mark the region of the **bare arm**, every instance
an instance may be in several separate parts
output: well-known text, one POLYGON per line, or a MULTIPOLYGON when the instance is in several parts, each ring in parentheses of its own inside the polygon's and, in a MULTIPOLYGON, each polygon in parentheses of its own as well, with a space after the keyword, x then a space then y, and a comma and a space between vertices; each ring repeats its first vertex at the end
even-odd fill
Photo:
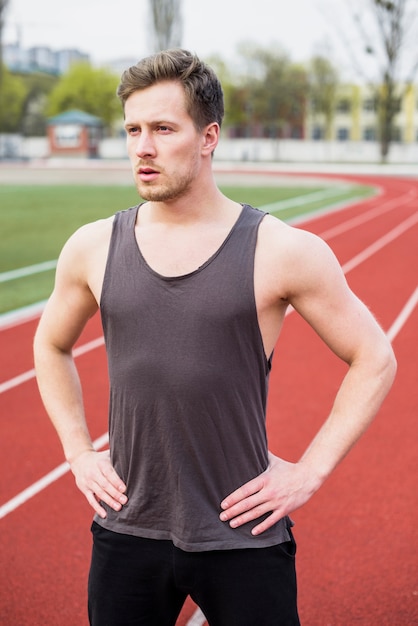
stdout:
POLYGON ((339 389, 330 414, 298 463, 289 463, 271 454, 269 466, 265 472, 226 497, 222 504, 221 521, 230 521, 231 527, 237 527, 270 512, 270 517, 253 529, 253 534, 260 534, 283 517, 303 505, 319 488, 369 426, 391 386, 395 374, 396 364, 390 343, 369 311, 348 288, 340 266, 327 245, 316 237, 300 231, 292 234, 287 275, 286 298, 314 329, 332 351, 349 365, 349 369, 339 389))
POLYGON ((97 311, 98 305, 88 283, 88 276, 90 261, 85 252, 92 249, 92 227, 78 232, 69 240, 61 253, 57 268, 55 287, 42 316, 36 333, 34 345, 35 365, 39 389, 46 409, 61 441, 65 456, 75 476, 78 486, 96 512, 104 518, 105 510, 98 502, 102 500, 117 510, 128 500, 124 494, 126 487, 117 475, 110 463, 108 451, 100 453, 95 452, 87 426, 80 382, 72 354, 72 349, 89 318, 97 311))

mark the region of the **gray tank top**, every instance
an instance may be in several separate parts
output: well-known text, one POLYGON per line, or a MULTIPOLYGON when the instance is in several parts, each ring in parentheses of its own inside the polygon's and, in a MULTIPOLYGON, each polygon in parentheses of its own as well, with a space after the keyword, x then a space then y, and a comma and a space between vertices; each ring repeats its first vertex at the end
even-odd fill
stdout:
POLYGON ((266 547, 289 540, 289 518, 282 519, 271 529, 256 538, 251 535, 255 521, 235 530, 219 519, 221 501, 231 492, 265 470, 268 464, 265 422, 266 400, 270 363, 265 355, 256 312, 253 271, 258 225, 266 214, 245 204, 239 217, 218 251, 194 272, 176 277, 163 277, 148 265, 140 252, 134 231, 138 207, 119 212, 115 216, 101 298, 101 312, 107 352, 110 384, 109 431, 111 456, 115 469, 127 485, 128 502, 119 513, 109 509, 105 521, 96 516, 96 522, 112 531, 153 539, 170 540, 179 548, 189 551, 266 547))

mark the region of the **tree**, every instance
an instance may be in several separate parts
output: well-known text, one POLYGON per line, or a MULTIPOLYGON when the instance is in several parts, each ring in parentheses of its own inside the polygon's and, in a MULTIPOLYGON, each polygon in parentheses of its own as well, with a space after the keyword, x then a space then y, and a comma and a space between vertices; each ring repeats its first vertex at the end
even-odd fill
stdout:
POLYGON ((309 92, 311 103, 311 107, 313 118, 318 114, 322 116, 325 122, 325 138, 330 140, 332 131, 332 123, 334 115, 336 99, 336 95, 339 82, 338 73, 336 69, 329 59, 318 55, 312 58, 310 62, 308 72, 309 92))
POLYGON ((401 80, 408 85, 413 79, 418 67, 418 55, 416 51, 416 43, 418 35, 417 6, 416 0, 367 0, 368 11, 360 13, 353 11, 353 18, 361 38, 361 44, 357 50, 350 50, 357 70, 363 77, 368 78, 364 71, 364 54, 374 60, 377 67, 377 79, 370 81, 377 104, 379 133, 382 160, 386 161, 394 134, 394 125, 402 93, 400 89, 401 80))
POLYGON ((44 73, 32 72, 34 73, 25 73, 20 76, 25 85, 27 94, 25 100, 22 116, 21 131, 24 136, 45 136, 46 132, 46 112, 48 101, 48 97, 50 93, 59 80, 57 76, 44 73))
POLYGON ((3 32, 5 20, 5 15, 9 0, 0 0, 0 92, 2 91, 3 81, 2 82, 4 69, 3 66, 3 54, 2 56, 3 48, 3 32))
POLYGON ((149 6, 151 15, 152 29, 152 47, 155 52, 166 49, 181 46, 182 34, 182 23, 181 8, 182 0, 150 0, 149 6))
POLYGON ((12 74, 3 65, 2 80, 2 84, 0 92, 0 132, 10 133, 14 133, 20 130, 27 90, 21 78, 12 74))
POLYGON ((280 48, 265 48, 246 43, 240 47, 241 54, 245 61, 247 68, 245 75, 241 79, 235 94, 231 94, 231 101, 236 111, 243 122, 250 135, 266 136, 272 138, 301 138, 303 134, 303 123, 306 105, 307 85, 307 77, 304 68, 293 63, 285 52, 280 48))
POLYGON ((94 68, 88 63, 83 62, 72 65, 68 72, 63 75, 49 95, 47 113, 51 116, 73 109, 79 109, 101 118, 106 126, 110 130, 114 121, 120 116, 120 104, 116 95, 116 91, 119 80, 117 76, 103 68, 94 68))
POLYGON ((213 54, 205 60, 214 70, 221 83, 224 96, 225 113, 224 126, 242 126, 245 122, 245 111, 241 103, 246 99, 239 93, 239 88, 236 84, 236 75, 231 64, 225 62, 220 54, 213 54))

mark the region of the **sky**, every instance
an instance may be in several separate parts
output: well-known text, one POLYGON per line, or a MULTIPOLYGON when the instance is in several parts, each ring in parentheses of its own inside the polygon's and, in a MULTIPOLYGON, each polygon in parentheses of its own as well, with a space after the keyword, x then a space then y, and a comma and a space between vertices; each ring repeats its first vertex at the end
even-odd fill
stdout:
MULTIPOLYGON (((338 46, 338 38, 332 25, 341 20, 349 0, 219 0, 182 0, 183 34, 182 47, 192 50, 204 59, 217 52, 226 62, 235 58, 238 42, 249 41, 266 46, 278 44, 284 48, 295 61, 304 61, 311 57, 320 46, 338 46)), ((23 47, 27 48, 36 45, 46 45, 54 49, 75 47, 89 54, 94 62, 98 63, 126 57, 136 59, 150 52, 148 9, 148 0, 72 0, 66 3, 55 0, 10 0, 6 18, 4 43, 15 43, 19 32, 23 47)))

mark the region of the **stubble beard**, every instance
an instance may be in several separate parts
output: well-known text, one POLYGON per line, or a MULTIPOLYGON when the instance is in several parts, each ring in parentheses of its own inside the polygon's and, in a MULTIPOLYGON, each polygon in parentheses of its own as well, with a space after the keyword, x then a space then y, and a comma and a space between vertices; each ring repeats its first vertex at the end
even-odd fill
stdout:
POLYGON ((167 202, 176 200, 184 195, 190 187, 190 181, 186 180, 179 180, 177 179, 173 185, 154 185, 151 183, 143 183, 142 181, 137 184, 137 189, 139 194, 144 200, 154 202, 167 202))
POLYGON ((190 189, 197 175, 197 159, 194 158, 189 165, 189 168, 185 170, 185 173, 180 174, 175 172, 168 175, 162 170, 160 175, 166 177, 166 182, 161 182, 155 181, 148 183, 138 180, 136 182, 137 191, 143 200, 154 202, 168 202, 177 200, 183 196, 185 196, 190 189))

